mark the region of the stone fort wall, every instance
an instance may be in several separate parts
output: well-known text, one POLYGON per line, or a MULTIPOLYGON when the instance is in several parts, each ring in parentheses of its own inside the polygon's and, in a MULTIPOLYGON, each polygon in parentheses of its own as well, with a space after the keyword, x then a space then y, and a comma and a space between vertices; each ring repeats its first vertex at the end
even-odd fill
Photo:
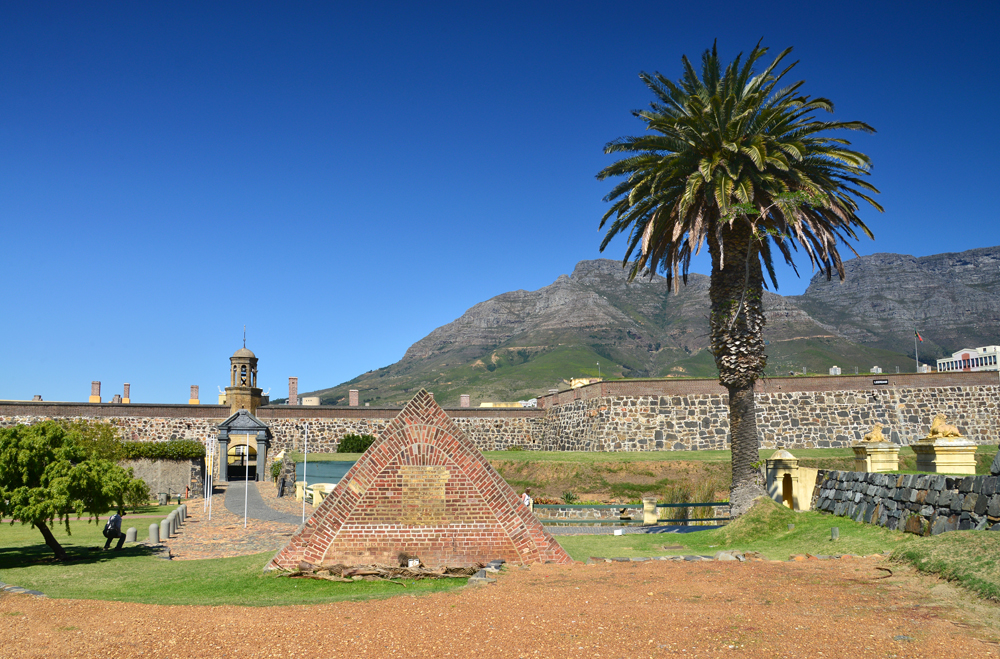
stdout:
MULTIPOLYGON (((450 408, 445 411, 481 450, 501 450, 517 445, 529 450, 629 451, 652 450, 707 450, 728 448, 728 395, 716 380, 664 380, 604 382, 540 398, 538 409, 494 408, 450 408)), ((762 448, 818 448, 851 446, 878 421, 887 427, 884 432, 892 441, 905 445, 925 436, 932 415, 942 413, 967 436, 980 444, 998 443, 1000 422, 1000 378, 996 372, 769 379, 759 382, 756 395, 762 448)), ((229 415, 228 406, 0 402, 0 427, 55 418, 104 420, 119 427, 126 439, 149 441, 189 438, 204 441, 216 435, 215 426, 229 415)), ((274 436, 271 455, 284 449, 301 450, 308 424, 310 452, 332 452, 344 433, 379 435, 400 410, 396 408, 269 406, 258 409, 257 417, 270 425, 274 436)))

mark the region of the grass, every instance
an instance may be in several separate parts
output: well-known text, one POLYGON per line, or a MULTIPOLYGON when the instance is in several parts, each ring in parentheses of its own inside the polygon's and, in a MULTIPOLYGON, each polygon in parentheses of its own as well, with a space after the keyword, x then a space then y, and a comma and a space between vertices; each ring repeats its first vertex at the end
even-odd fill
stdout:
POLYGON ((36 529, 18 524, 0 527, 0 581, 40 591, 53 598, 93 599, 169 605, 239 605, 262 606, 324 603, 334 601, 382 598, 400 594, 415 594, 449 590, 465 585, 465 578, 406 582, 405 587, 394 584, 362 581, 350 584, 321 581, 281 578, 273 574, 264 574, 263 569, 273 552, 234 558, 187 561, 170 561, 153 557, 150 548, 129 544, 122 551, 102 552, 105 540, 101 532, 104 524, 80 523, 71 525, 74 534, 67 536, 62 526, 53 531, 72 559, 66 563, 57 563, 36 529))
POLYGON ((952 532, 925 538, 916 538, 893 552, 892 559, 910 563, 920 570, 956 582, 985 599, 1000 600, 1000 533, 989 531, 952 532))
POLYGON ((816 555, 849 554, 868 555, 896 549, 918 539, 914 536, 871 525, 860 524, 848 519, 815 512, 796 513, 769 500, 765 500, 743 518, 721 528, 680 534, 634 534, 618 536, 559 536, 559 542, 575 560, 586 560, 589 556, 608 557, 633 557, 675 555, 712 555, 721 550, 734 549, 759 552, 768 558, 786 560, 792 555, 810 553, 816 555), (832 527, 839 527, 840 537, 837 541, 830 540, 832 527), (787 529, 788 523, 796 525, 792 532, 787 529), (680 549, 664 549, 665 545, 680 549))

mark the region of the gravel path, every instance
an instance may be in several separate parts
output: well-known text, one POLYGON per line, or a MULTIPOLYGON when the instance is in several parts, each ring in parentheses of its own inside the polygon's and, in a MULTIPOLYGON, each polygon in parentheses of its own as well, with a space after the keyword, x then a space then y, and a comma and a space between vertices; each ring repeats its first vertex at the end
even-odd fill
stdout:
POLYGON ((894 564, 895 575, 883 579, 882 559, 805 562, 691 563, 662 562, 547 565, 504 569, 495 584, 418 597, 403 595, 386 600, 272 608, 169 606, 47 599, 0 593, 0 658, 98 657, 217 658, 295 657, 328 659, 342 657, 491 657, 505 658, 566 657, 635 658, 640 657, 883 658, 998 657, 992 629, 983 626, 984 615, 967 613, 947 599, 934 598, 931 583, 894 564))
POLYGON ((621 526, 617 527, 610 525, 592 526, 580 525, 570 526, 566 525, 562 526, 546 525, 545 529, 552 535, 556 536, 563 535, 613 535, 615 531, 621 531, 623 535, 632 534, 660 534, 669 533, 680 534, 722 528, 719 526, 652 526, 648 527, 632 526, 621 526))

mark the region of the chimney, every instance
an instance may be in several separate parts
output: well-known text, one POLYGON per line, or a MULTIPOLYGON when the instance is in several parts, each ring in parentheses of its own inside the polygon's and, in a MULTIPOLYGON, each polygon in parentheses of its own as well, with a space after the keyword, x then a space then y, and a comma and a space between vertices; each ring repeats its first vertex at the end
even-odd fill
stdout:
POLYGON ((190 385, 190 395, 189 399, 188 404, 196 405, 200 404, 199 397, 199 385, 190 385))
POLYGON ((470 407, 470 394, 461 394, 460 397, 460 407, 466 408, 470 407))
POLYGON ((126 404, 130 403, 130 383, 124 383, 124 390, 123 394, 122 403, 126 404))
POLYGON ((115 394, 112 399, 111 403, 116 404, 121 404, 122 400, 121 396, 117 394, 115 394))
POLYGON ((289 383, 288 388, 289 392, 287 405, 298 405, 298 398, 297 394, 298 382, 298 377, 289 377, 289 383))
POLYGON ((40 395, 34 395, 32 401, 33 402, 42 402, 42 396, 40 395))
POLYGON ((91 393, 88 402, 91 403, 101 403, 101 381, 92 381, 91 388, 91 393))
POLYGON ((354 407, 358 406, 359 402, 359 391, 355 389, 349 390, 349 405, 354 407))

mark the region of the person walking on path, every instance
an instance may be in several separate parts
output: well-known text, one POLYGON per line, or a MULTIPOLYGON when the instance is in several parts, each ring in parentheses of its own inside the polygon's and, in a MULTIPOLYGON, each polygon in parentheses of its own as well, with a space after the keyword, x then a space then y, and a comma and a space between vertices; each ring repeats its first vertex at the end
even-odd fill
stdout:
POLYGON ((103 531, 104 535, 107 539, 104 549, 108 550, 113 539, 117 538, 119 540, 114 550, 120 550, 124 543, 126 536, 121 530, 122 516, 127 513, 119 511, 110 517, 103 531))

